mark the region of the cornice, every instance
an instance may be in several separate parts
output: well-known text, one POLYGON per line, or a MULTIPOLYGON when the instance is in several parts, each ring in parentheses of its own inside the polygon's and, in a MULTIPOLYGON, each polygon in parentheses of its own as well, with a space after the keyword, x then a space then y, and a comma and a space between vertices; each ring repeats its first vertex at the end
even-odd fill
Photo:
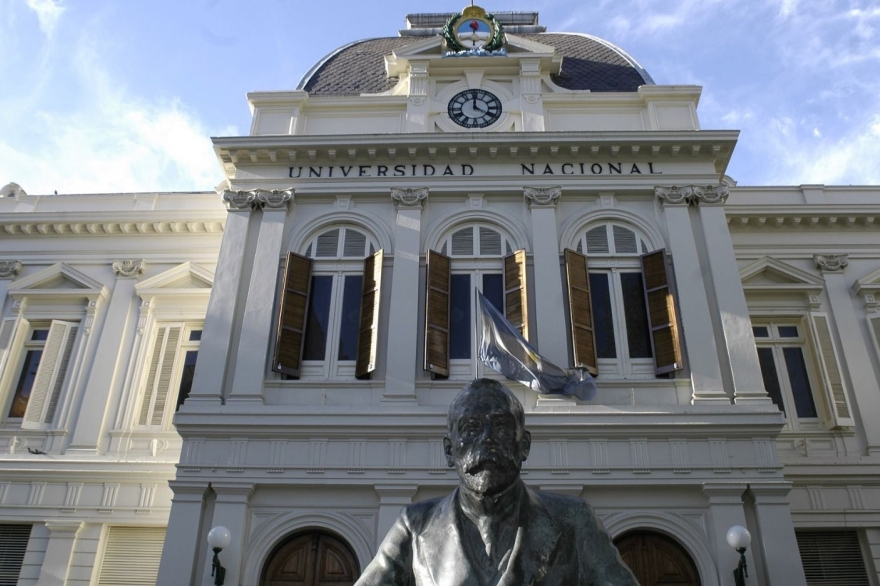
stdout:
POLYGON ((114 218, 108 219, 57 213, 47 214, 32 213, 22 214, 20 219, 15 218, 15 214, 6 214, 4 219, 12 219, 0 222, 0 239, 4 236, 47 236, 132 235, 216 234, 222 234, 225 225, 226 215, 201 216, 197 218, 181 218, 180 214, 164 214, 160 216, 146 212, 142 220, 131 221, 139 215, 136 211, 128 214, 125 219, 114 218))
POLYGON ((849 206, 821 205, 758 206, 750 205, 733 205, 729 204, 724 207, 728 225, 731 229, 744 228, 795 228, 799 229, 810 228, 880 228, 880 205, 853 205, 849 206))

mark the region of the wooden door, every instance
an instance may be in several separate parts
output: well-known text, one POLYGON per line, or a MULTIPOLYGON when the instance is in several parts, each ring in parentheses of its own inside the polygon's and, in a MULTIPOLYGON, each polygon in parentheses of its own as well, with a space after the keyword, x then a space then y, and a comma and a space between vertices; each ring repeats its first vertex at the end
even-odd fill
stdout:
POLYGON ((356 558, 344 542, 328 534, 317 532, 296 535, 278 547, 269 558, 264 568, 261 586, 352 586, 359 575, 359 568, 356 558))
POLYGON ((614 541, 624 562, 629 566, 642 586, 700 586, 701 584, 696 567, 691 557, 677 542, 659 533, 647 531, 629 532, 614 541))

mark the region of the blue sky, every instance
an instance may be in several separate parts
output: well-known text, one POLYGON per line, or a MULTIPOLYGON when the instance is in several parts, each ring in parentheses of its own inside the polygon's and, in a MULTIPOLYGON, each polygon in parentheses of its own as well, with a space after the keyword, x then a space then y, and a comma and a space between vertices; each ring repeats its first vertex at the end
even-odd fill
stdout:
MULTIPOLYGON (((223 178, 208 137, 247 134, 251 120, 245 96, 248 91, 293 89, 312 64, 340 45, 356 39, 396 35, 408 12, 460 12, 465 0, 386 0, 382 2, 257 0, 0 0, 0 186, 14 180, 31 194, 137 191, 210 190, 223 178)), ((506 3, 482 4, 487 10, 537 10, 549 31, 575 31, 598 35, 625 49, 647 69, 658 84, 694 84, 704 86, 699 112, 703 129, 739 129, 742 133, 728 173, 742 185, 880 184, 880 5, 877 0, 670 0, 512 0, 506 3)))

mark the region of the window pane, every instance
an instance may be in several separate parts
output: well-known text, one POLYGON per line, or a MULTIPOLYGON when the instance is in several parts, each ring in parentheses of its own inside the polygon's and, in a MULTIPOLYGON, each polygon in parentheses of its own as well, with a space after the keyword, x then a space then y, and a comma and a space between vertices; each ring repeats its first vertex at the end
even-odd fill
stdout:
POLYGON ((471 332, 474 326, 471 319, 471 299, 472 293, 471 288, 470 275, 451 275, 450 307, 450 359, 471 359, 471 332))
POLYGON ((604 273, 589 273, 594 328, 598 358, 616 358, 616 347, 614 335, 609 283, 609 275, 604 273))
POLYGON ((202 336, 202 330, 191 330, 189 334, 189 341, 200 341, 202 336))
POLYGON ((356 360, 359 329, 359 321, 363 282, 363 275, 349 275, 345 277, 340 325, 340 336, 338 354, 338 360, 356 360))
POLYGON ((785 410, 782 398, 780 384, 776 367, 773 355, 773 348, 758 348, 757 350, 765 388, 773 402, 784 414, 785 410))
POLYGON ((176 412, 184 402, 191 391, 195 367, 198 354, 196 350, 186 351, 182 368, 181 378, 175 411, 176 412))
POLYGON ((778 328, 779 336, 782 338, 795 338, 799 337, 798 326, 779 326, 778 328))
POLYGON ((767 326, 754 326, 753 329, 753 334, 755 338, 769 338, 769 330, 767 326))
POLYGON ((641 273, 621 273, 621 279, 626 321, 629 354, 630 358, 652 358, 649 328, 641 273))
POLYGON ((503 276, 500 274, 483 274, 483 280, 482 293, 486 298, 500 313, 504 314, 503 291, 503 276))
POLYGON ((31 341, 46 341, 48 338, 49 329, 38 329, 32 331, 31 341))
POLYGON ((26 411, 27 405, 34 381, 43 351, 41 350, 31 350, 26 353, 24 362, 15 393, 9 413, 8 417, 24 417, 26 411))
POLYGON ((798 417, 808 418, 809 417, 817 417, 817 413, 809 381, 803 354, 802 349, 798 347, 788 347, 782 349, 785 360, 793 396, 794 396, 795 406, 798 417))
POLYGON ((312 279, 303 354, 303 360, 324 360, 326 347, 333 276, 314 276, 312 279))

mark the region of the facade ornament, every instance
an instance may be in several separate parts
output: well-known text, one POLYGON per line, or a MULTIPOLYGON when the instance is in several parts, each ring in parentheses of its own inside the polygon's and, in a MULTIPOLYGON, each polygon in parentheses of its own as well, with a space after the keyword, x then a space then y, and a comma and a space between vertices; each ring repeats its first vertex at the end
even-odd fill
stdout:
POLYGON ((562 194, 562 186, 554 186, 552 187, 544 188, 524 187, 523 190, 524 197, 529 201, 530 206, 555 206, 562 194))
POLYGON ((715 187, 707 186, 705 191, 699 199, 699 203, 712 204, 724 204, 729 196, 730 192, 728 186, 724 185, 720 185, 715 187))
POLYGON ((704 186, 690 185, 688 186, 655 186, 655 196, 667 205, 712 204, 721 204, 725 203, 729 195, 729 187, 725 185, 711 186, 713 185, 704 186))
POLYGON ((823 255, 817 254, 813 256, 816 266, 824 272, 842 272, 848 265, 848 255, 844 254, 837 255, 833 254, 829 254, 823 255))
POLYGON ((222 198, 228 210, 248 210, 253 209, 257 196, 257 190, 246 191, 238 190, 224 190, 222 194, 222 198))
POLYGON ((665 205, 685 205, 689 203, 683 190, 677 186, 664 187, 662 186, 655 186, 655 196, 665 205))
POLYGON ((22 266, 22 262, 17 260, 0 260, 0 278, 13 278, 20 273, 22 266))
POLYGON ((291 203, 295 192, 293 188, 283 190, 257 190, 257 202, 265 208, 272 209, 289 209, 291 203))
POLYGON ((429 191, 429 187, 413 188, 401 188, 391 187, 391 198, 398 207, 418 207, 428 197, 429 191))
POLYGON ((146 264, 146 260, 143 259, 139 260, 122 260, 113 262, 112 267, 115 274, 120 277, 135 277, 144 272, 146 264))

